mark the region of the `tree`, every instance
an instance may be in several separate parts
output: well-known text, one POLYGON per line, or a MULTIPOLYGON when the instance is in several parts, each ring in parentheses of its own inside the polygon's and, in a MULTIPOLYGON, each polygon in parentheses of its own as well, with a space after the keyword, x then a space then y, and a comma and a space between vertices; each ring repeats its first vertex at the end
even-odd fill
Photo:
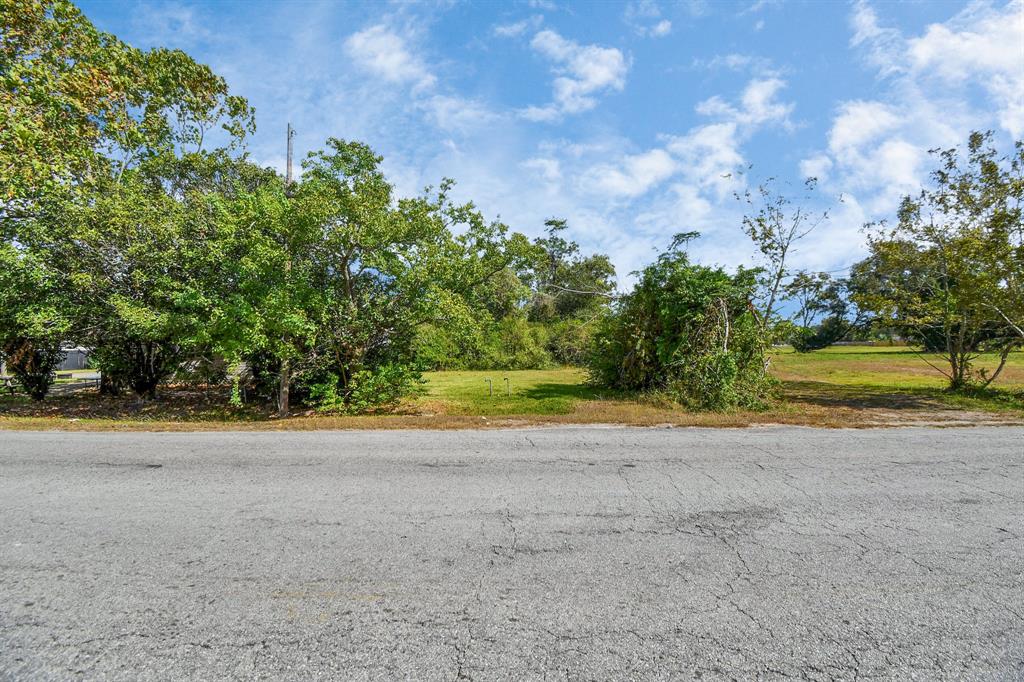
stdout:
POLYGON ((227 352, 247 362, 262 356, 278 367, 287 362, 299 395, 328 410, 363 411, 392 403, 414 388, 419 376, 414 342, 420 329, 426 326, 473 330, 475 292, 515 264, 530 246, 521 235, 509 235, 503 224, 486 222, 472 204, 456 205, 449 200, 450 180, 420 197, 397 200, 380 167, 381 158, 365 145, 331 138, 323 151, 313 152, 304 162, 302 180, 288 193, 278 180, 244 191, 221 203, 231 225, 221 250, 232 255, 220 279, 235 283, 226 296, 227 321, 241 331, 238 339, 224 346, 227 352))
POLYGON ((86 176, 104 137, 104 124, 139 77, 138 67, 132 60, 132 50, 112 36, 98 32, 72 3, 59 0, 11 0, 0 5, 0 193, 6 220, 31 209, 31 200, 53 188, 86 176))
POLYGON ((13 245, 0 243, 0 357, 23 389, 35 400, 43 400, 52 384, 55 371, 64 357, 62 342, 71 325, 72 316, 62 276, 46 267, 30 254, 20 251, 13 245))
POLYGON ((696 235, 688 234, 678 237, 672 248, 640 273, 640 279, 633 291, 623 297, 598 331, 589 367, 593 379, 602 386, 631 391, 651 391, 666 394, 673 400, 698 409, 763 408, 770 392, 771 381, 767 374, 767 345, 750 302, 757 286, 756 271, 742 269, 733 276, 722 270, 693 264, 680 247, 696 235))
POLYGON ((597 312, 608 303, 615 289, 615 270, 609 258, 601 253, 583 257, 577 242, 564 239, 561 234, 568 226, 565 220, 552 218, 545 221, 548 236, 534 240, 535 254, 530 269, 523 273, 524 282, 534 291, 528 317, 534 321, 552 322, 557 319, 563 320, 597 312))
POLYGON ((974 385, 988 386, 999 377, 1010 352, 1024 345, 1021 284, 1024 265, 1021 225, 1022 216, 1024 147, 1019 141, 1012 156, 1000 156, 991 145, 991 133, 972 133, 965 149, 932 150, 940 165, 931 175, 931 184, 916 196, 903 198, 895 227, 875 224, 870 241, 874 285, 858 293, 859 300, 905 337, 937 348, 948 368, 935 367, 947 377, 951 389, 958 390, 974 385), (978 354, 986 349, 996 352, 1000 359, 994 371, 974 367, 978 354))
POLYGON ((191 200, 187 181, 196 170, 224 163, 253 126, 252 112, 244 99, 229 94, 225 81, 181 51, 161 49, 139 51, 96 29, 70 4, 59 0, 21 0, 3 5, 4 33, 0 59, 2 134, 0 177, 4 202, 0 220, 2 242, 64 283, 71 307, 80 313, 64 333, 95 349, 93 357, 103 372, 103 389, 116 390, 125 383, 142 396, 153 396, 157 386, 202 342, 212 305, 197 282, 204 267, 204 236, 188 213, 191 200), (212 136, 222 147, 209 153, 203 148, 212 136))
POLYGON ((852 302, 850 292, 850 280, 833 278, 829 273, 810 273, 800 270, 784 287, 785 298, 795 303, 797 307, 792 319, 794 327, 789 340, 794 349, 799 352, 809 352, 827 347, 847 337, 856 330, 864 328, 869 318, 852 302))
POLYGON ((210 131, 220 125, 225 136, 238 141, 254 129, 253 115, 245 99, 229 95, 225 81, 178 50, 155 49, 145 52, 132 48, 111 35, 98 31, 73 4, 64 0, 11 0, 0 5, 0 193, 4 223, 36 215, 36 201, 54 191, 64 193, 76 188, 88 194, 91 179, 117 175, 141 159, 179 149, 201 149, 210 131))
POLYGON ((817 178, 808 178, 804 184, 804 195, 798 204, 774 188, 774 179, 769 179, 754 190, 735 195, 737 199, 747 204, 748 212, 742 219, 744 232, 755 244, 762 255, 763 261, 758 280, 759 290, 757 298, 760 304, 759 314, 762 327, 767 334, 776 324, 785 284, 793 275, 789 263, 797 243, 826 221, 830 215, 828 210, 817 211, 808 207, 817 185, 817 178))

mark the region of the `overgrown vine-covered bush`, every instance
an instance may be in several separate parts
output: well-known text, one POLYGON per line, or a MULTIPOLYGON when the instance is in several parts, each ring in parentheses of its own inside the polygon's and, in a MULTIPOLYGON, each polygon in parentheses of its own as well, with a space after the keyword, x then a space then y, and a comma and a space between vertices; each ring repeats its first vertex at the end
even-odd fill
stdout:
POLYGON ((603 323, 596 334, 588 365, 593 381, 609 388, 658 394, 693 409, 722 410, 733 408, 764 409, 770 396, 773 383, 766 370, 768 345, 750 303, 756 286, 755 272, 742 270, 733 276, 723 270, 691 264, 684 252, 673 249, 643 271, 634 291, 621 299, 615 311, 603 323))

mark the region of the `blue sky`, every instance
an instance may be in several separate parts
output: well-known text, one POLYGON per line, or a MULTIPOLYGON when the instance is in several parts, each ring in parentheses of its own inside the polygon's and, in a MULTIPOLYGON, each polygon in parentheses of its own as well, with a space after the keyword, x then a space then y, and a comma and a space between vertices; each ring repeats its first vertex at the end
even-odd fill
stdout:
POLYGON ((930 168, 927 149, 961 144, 970 129, 994 129, 1003 148, 1024 136, 1024 2, 801 2, 777 0, 574 3, 549 0, 514 2, 337 3, 293 2, 82 2, 82 9, 98 26, 139 47, 176 46, 211 66, 256 107, 258 129, 248 148, 256 161, 283 169, 286 122, 297 128, 296 156, 319 147, 328 136, 365 141, 385 157, 385 168, 401 194, 413 194, 447 176, 457 180, 457 195, 530 236, 539 235, 546 217, 567 217, 572 236, 586 248, 611 254, 624 283, 679 231, 700 230, 705 236, 692 248, 699 261, 730 266, 755 263, 753 248, 739 230, 742 207, 732 195, 768 176, 797 187, 808 174, 819 177, 818 205, 832 207, 831 219, 800 245, 795 264, 812 269, 842 270, 863 254, 863 223, 890 216, 900 195, 918 187, 930 168))

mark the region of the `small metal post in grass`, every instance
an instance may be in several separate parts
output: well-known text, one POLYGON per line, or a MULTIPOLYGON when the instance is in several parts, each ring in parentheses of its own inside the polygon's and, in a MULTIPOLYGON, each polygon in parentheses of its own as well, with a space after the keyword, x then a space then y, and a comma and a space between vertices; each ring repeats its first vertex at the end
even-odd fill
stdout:
POLYGON ((509 377, 505 377, 504 380, 506 384, 506 391, 508 396, 511 396, 510 379, 509 377))
POLYGON ((492 380, 489 378, 485 378, 485 382, 488 384, 489 396, 489 397, 493 397, 493 389, 492 380))

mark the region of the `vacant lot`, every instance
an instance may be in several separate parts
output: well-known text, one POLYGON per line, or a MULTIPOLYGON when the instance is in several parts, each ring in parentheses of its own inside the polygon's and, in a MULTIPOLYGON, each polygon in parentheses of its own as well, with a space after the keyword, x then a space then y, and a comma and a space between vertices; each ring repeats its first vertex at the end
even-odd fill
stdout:
MULTIPOLYGON (((968 395, 947 393, 943 376, 930 364, 940 366, 941 360, 903 347, 852 346, 801 354, 782 348, 773 357, 773 371, 780 381, 778 402, 766 412, 691 413, 673 406, 589 387, 584 371, 576 368, 521 371, 464 371, 427 373, 423 395, 404 404, 395 415, 344 417, 300 413, 289 420, 273 420, 268 409, 228 407, 226 390, 179 387, 165 390, 162 399, 143 404, 131 398, 99 399, 93 389, 69 390, 65 384, 41 405, 18 396, 0 397, 0 427, 17 428, 59 427, 80 429, 281 428, 455 428, 555 423, 602 423, 737 426, 762 423, 778 423, 829 426, 870 426, 903 424, 1024 423, 1024 353, 1013 354, 995 390, 968 395)), ((981 357, 980 366, 995 367, 995 357, 981 357)))
POLYGON ((1020 679, 1024 671, 1022 489, 1024 428, 845 430, 786 428, 679 430, 564 427, 555 429, 437 432, 106 434, 7 433, 0 457, 0 679, 214 680, 405 679, 897 679, 943 680, 1020 679))

